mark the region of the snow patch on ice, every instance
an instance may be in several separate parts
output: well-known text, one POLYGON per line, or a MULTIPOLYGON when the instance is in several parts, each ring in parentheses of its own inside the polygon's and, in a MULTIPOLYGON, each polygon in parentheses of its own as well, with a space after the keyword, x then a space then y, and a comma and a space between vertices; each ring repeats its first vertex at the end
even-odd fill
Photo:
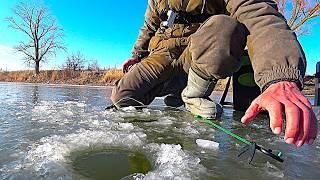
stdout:
POLYGON ((154 125, 161 125, 165 126, 172 125, 175 120, 176 122, 176 118, 167 116, 163 117, 161 117, 156 121, 151 123, 154 125))
POLYGON ((184 128, 184 132, 187 134, 192 134, 196 135, 200 134, 198 130, 191 126, 186 126, 188 127, 184 128))
POLYGON ((201 139, 197 139, 196 142, 197 145, 202 148, 208 149, 215 150, 219 149, 219 143, 213 141, 201 139))
POLYGON ((196 136, 200 134, 199 130, 198 132, 198 127, 195 126, 189 123, 187 123, 181 128, 174 128, 174 132, 175 131, 179 133, 184 134, 187 136, 196 136))
POLYGON ((136 111, 136 108, 132 106, 127 106, 129 107, 124 107, 120 109, 124 111, 127 112, 132 112, 136 111))
POLYGON ((125 118, 128 117, 142 118, 146 118, 155 117, 153 118, 159 117, 164 114, 162 113, 164 112, 159 111, 161 110, 156 110, 152 109, 144 108, 141 110, 136 109, 135 107, 130 106, 128 107, 121 108, 122 112, 120 111, 115 112, 117 115, 118 116, 125 118))
POLYGON ((145 148, 155 155, 152 156, 155 162, 155 169, 152 171, 146 174, 145 179, 193 179, 197 177, 199 178, 199 175, 206 172, 205 167, 200 164, 200 159, 194 156, 183 151, 180 145, 158 144, 150 144, 145 148))
POLYGON ((119 130, 125 131, 123 130, 129 131, 134 129, 134 127, 132 123, 118 123, 117 127, 115 127, 119 130))

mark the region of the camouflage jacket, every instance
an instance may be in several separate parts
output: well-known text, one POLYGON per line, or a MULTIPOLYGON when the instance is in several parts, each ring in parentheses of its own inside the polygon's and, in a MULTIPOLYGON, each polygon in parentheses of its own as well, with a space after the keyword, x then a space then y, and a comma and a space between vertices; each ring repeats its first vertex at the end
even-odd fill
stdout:
POLYGON ((245 25, 249 32, 247 43, 249 54, 255 74, 255 80, 258 85, 263 90, 271 84, 280 81, 292 81, 297 83, 301 89, 303 86, 303 76, 305 75, 306 63, 306 58, 294 32, 288 26, 284 17, 278 12, 276 3, 272 0, 148 0, 148 5, 145 16, 144 24, 140 31, 139 35, 132 52, 134 57, 138 56, 143 57, 143 52, 147 51, 150 40, 156 33, 159 28, 161 23, 164 19, 162 17, 166 12, 168 8, 178 11, 182 11, 183 1, 187 1, 186 7, 184 11, 190 14, 197 14, 206 13, 212 15, 223 14, 227 14, 234 18, 241 23, 245 25))

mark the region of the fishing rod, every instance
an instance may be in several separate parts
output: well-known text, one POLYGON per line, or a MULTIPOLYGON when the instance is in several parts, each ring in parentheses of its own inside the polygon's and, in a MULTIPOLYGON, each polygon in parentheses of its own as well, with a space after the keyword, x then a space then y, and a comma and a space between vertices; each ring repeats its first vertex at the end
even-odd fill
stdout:
POLYGON ((210 120, 198 115, 199 116, 195 116, 195 117, 198 121, 203 122, 212 126, 223 132, 236 139, 240 141, 245 144, 238 156, 239 157, 247 152, 249 152, 249 156, 250 155, 248 160, 249 164, 251 163, 254 157, 256 150, 258 150, 264 154, 282 163, 284 161, 281 157, 283 153, 280 150, 278 154, 274 154, 272 150, 270 149, 266 149, 263 147, 240 136, 236 134, 235 134, 228 130, 222 127, 210 120))

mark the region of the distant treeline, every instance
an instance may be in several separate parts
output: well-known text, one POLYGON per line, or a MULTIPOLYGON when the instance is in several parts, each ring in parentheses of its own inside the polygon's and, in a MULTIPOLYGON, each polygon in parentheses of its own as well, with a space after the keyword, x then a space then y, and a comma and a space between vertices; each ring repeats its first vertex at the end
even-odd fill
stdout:
POLYGON ((34 83, 57 84, 62 84, 85 85, 112 85, 123 76, 122 70, 118 69, 108 69, 106 70, 101 70, 97 71, 87 70, 73 71, 75 70, 46 70, 42 71, 37 75, 34 74, 34 71, 18 71, 4 72, 0 72, 0 81, 9 82, 21 82, 34 83))

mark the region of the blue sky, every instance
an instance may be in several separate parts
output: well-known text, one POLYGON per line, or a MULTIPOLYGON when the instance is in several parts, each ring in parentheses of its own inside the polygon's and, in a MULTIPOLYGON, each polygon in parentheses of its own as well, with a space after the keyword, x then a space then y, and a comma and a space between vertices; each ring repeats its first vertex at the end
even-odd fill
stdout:
MULTIPOLYGON (((56 18, 58 23, 64 30, 64 41, 67 48, 67 52, 59 51, 56 57, 52 58, 42 67, 46 69, 55 69, 60 67, 68 54, 79 51, 88 59, 94 59, 98 60, 99 64, 104 67, 120 67, 124 60, 131 56, 131 49, 138 35, 139 29, 143 23, 144 14, 147 3, 147 0, 143 0, 131 1, 127 0, 121 1, 117 0, 96 0, 92 1, 86 0, 43 0, 44 5, 47 6, 51 14, 56 18)), ((22 63, 20 55, 13 52, 12 48, 20 41, 25 38, 23 34, 12 29, 8 28, 8 24, 4 19, 12 14, 11 9, 20 1, 16 0, 1 0, 0 13, 0 68, 9 70, 26 69, 22 63)), ((311 28, 309 35, 298 37, 305 51, 308 60, 307 73, 312 75, 315 71, 315 63, 320 60, 320 17, 307 23, 311 28)))

